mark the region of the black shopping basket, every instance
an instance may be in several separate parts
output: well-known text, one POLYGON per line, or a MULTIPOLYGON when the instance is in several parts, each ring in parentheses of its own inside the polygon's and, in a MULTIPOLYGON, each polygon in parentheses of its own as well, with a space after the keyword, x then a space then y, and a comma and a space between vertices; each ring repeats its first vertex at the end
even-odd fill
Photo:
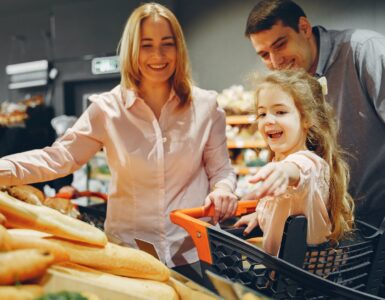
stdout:
MULTIPOLYGON (((284 234, 279 257, 275 257, 266 253, 261 249, 245 241, 241 234, 236 235, 202 221, 198 218, 213 216, 214 212, 213 206, 206 210, 200 207, 191 209, 173 211, 170 216, 172 222, 184 228, 191 235, 197 249, 202 268, 202 272, 205 277, 205 270, 209 270, 234 282, 238 282, 267 296, 277 299, 381 299, 373 295, 378 293, 384 271, 385 263, 384 240, 383 229, 378 229, 362 222, 357 222, 357 229, 353 231, 351 235, 334 247, 327 243, 314 247, 306 246, 306 219, 302 217, 290 217, 286 223, 284 234)), ((238 203, 237 216, 250 213, 255 211, 257 201, 242 201, 238 203)))

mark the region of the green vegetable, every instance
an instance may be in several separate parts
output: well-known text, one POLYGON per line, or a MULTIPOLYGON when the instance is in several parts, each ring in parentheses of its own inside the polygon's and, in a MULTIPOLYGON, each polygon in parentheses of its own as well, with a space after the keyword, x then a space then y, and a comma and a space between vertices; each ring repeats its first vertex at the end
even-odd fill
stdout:
POLYGON ((60 291, 62 292, 53 293, 49 293, 42 296, 36 299, 37 300, 87 300, 87 298, 83 296, 79 293, 78 292, 60 291))

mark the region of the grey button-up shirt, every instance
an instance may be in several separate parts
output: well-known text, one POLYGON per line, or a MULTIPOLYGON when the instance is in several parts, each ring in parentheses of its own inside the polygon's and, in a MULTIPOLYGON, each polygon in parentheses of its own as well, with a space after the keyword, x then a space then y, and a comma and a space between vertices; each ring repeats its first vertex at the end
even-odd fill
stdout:
POLYGON ((347 30, 343 31, 327 30, 318 26, 313 28, 314 33, 319 37, 319 56, 316 74, 327 78, 329 93, 327 97, 329 102, 333 105, 339 121, 340 127, 339 142, 348 154, 348 160, 351 170, 350 192, 357 202, 357 214, 370 223, 377 225, 381 222, 385 215, 385 80, 383 76, 385 67, 385 37, 376 32, 365 30, 347 30))

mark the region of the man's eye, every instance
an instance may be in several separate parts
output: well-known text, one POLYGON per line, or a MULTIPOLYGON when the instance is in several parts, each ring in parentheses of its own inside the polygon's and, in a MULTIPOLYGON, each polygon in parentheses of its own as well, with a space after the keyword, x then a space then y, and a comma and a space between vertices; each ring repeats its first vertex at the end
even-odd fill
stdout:
POLYGON ((286 44, 286 40, 284 41, 283 41, 275 45, 274 49, 277 50, 281 48, 286 44))
POLYGON ((260 54, 260 57, 265 60, 269 58, 269 53, 265 52, 267 53, 264 53, 260 54))

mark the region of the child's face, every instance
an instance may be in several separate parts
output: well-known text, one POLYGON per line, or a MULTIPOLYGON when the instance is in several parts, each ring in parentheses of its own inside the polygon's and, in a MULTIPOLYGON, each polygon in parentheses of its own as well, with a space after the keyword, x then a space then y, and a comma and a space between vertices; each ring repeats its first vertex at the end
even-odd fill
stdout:
POLYGON ((278 85, 267 84, 258 92, 257 107, 257 111, 258 129, 269 146, 274 153, 277 160, 281 160, 290 154, 302 150, 306 150, 306 130, 302 123, 300 114, 291 95, 282 90, 278 85))

